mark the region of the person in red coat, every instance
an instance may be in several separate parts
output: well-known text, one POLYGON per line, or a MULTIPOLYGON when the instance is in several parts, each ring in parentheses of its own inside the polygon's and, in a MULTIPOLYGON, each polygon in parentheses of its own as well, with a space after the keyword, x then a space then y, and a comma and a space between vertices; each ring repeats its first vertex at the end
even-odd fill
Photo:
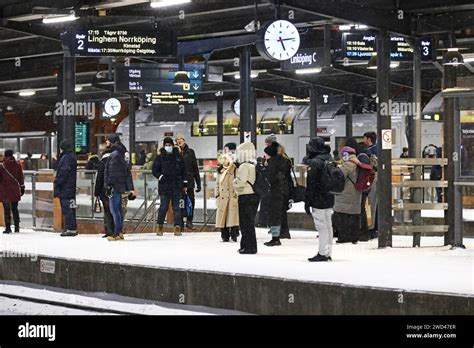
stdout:
POLYGON ((18 207, 18 203, 25 191, 23 171, 20 165, 13 156, 13 150, 5 150, 4 159, 0 164, 0 200, 3 204, 6 230, 2 233, 11 233, 11 216, 13 212, 15 232, 20 232, 19 222, 20 223, 18 207))

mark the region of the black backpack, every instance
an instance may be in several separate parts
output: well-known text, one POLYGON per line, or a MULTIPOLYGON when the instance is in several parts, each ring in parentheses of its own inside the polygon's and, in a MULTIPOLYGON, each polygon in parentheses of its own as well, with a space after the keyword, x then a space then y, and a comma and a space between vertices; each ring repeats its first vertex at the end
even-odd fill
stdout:
POLYGON ((250 185, 255 193, 259 195, 260 197, 264 197, 270 194, 271 186, 271 185, 266 174, 264 167, 260 165, 256 165, 255 167, 256 173, 256 179, 254 184, 253 184, 248 181, 247 181, 250 185))
POLYGON ((330 160, 331 161, 325 161, 321 175, 320 181, 322 188, 325 188, 327 193, 335 193, 335 194, 343 192, 345 185, 345 178, 343 173, 341 169, 337 165, 334 161, 330 160))

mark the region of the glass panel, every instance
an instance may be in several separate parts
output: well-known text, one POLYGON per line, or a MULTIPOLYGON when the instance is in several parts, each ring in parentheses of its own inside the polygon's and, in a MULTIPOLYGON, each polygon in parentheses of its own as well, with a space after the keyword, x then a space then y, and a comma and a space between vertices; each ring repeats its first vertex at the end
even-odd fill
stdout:
POLYGON ((40 171, 36 173, 35 178, 35 189, 33 202, 34 208, 34 213, 36 221, 36 228, 53 228, 53 191, 54 173, 51 169, 46 171, 40 171))
POLYGON ((22 196, 18 206, 20 217, 21 224, 19 225, 23 228, 33 228, 33 206, 32 201, 33 203, 32 187, 33 173, 24 173, 25 190, 25 194, 22 196))
POLYGON ((94 186, 96 171, 86 171, 82 170, 77 172, 76 191, 76 205, 77 203, 76 216, 79 218, 93 218, 94 196, 94 186))
POLYGON ((0 149, 2 153, 6 150, 11 149, 15 153, 19 152, 17 138, 3 138, 5 139, 0 139, 0 149))

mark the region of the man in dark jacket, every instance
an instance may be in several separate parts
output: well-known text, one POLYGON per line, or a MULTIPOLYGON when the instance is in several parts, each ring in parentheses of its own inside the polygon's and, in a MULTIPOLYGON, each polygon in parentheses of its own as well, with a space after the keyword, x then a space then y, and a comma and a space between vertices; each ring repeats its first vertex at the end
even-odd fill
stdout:
MULTIPOLYGON (((194 212, 195 203, 195 199, 194 188, 196 185, 196 193, 199 193, 201 190, 201 183, 197 160, 194 150, 190 148, 185 142, 184 135, 178 134, 176 138, 176 144, 180 147, 186 170, 186 176, 188 184, 187 187, 187 193, 191 199, 192 205, 192 211, 194 212)), ((193 230, 195 229, 192 223, 193 219, 193 213, 189 214, 191 215, 187 215, 186 222, 186 228, 193 230)))
POLYGON ((158 227, 157 235, 161 236, 163 233, 163 226, 170 200, 172 203, 174 218, 174 232, 175 236, 180 236, 182 231, 182 226, 181 207, 184 206, 182 198, 187 186, 187 178, 184 160, 180 153, 179 148, 174 146, 173 138, 166 137, 163 142, 163 147, 159 150, 159 154, 156 158, 153 164, 152 173, 158 180, 158 191, 160 198, 160 204, 157 221, 158 227))
POLYGON ((131 191, 129 175, 129 168, 125 158, 125 154, 127 151, 124 145, 120 141, 118 134, 113 134, 108 137, 108 141, 111 145, 111 153, 105 165, 104 176, 104 182, 107 188, 107 195, 109 198, 109 205, 114 221, 114 227, 113 234, 106 238, 110 241, 115 241, 124 239, 122 233, 124 219, 122 203, 122 194, 131 191))
POLYGON ((104 211, 103 211, 105 234, 105 239, 109 236, 113 235, 114 227, 113 217, 111 213, 109 204, 109 200, 106 194, 106 190, 107 188, 104 184, 104 177, 105 167, 108 159, 111 153, 112 152, 110 148, 106 148, 106 149, 103 153, 97 169, 97 174, 95 186, 94 190, 94 195, 100 199, 102 203, 104 211))
POLYGON ((331 259, 333 233, 331 217, 332 217, 334 202, 334 197, 321 182, 321 178, 324 170, 327 170, 327 161, 333 160, 330 154, 330 148, 325 146, 324 139, 320 137, 312 138, 307 147, 308 156, 305 159, 305 163, 308 167, 307 182, 305 202, 305 210, 307 214, 312 216, 316 229, 319 233, 319 251, 317 255, 308 259, 311 262, 327 261, 331 259))
POLYGON ((288 174, 290 171, 290 163, 277 152, 280 146, 277 142, 273 142, 272 144, 264 149, 265 155, 267 159, 266 175, 270 184, 270 192, 267 198, 264 202, 266 202, 267 218, 267 223, 270 228, 270 232, 272 235, 272 240, 263 244, 267 246, 281 246, 280 237, 281 230, 283 203, 287 204, 288 203, 283 201, 288 198, 289 193, 288 180, 288 174))
POLYGON ((61 233, 61 236, 77 236, 76 211, 76 187, 77 161, 75 155, 71 149, 71 144, 66 140, 62 140, 60 144, 60 150, 61 152, 59 156, 56 177, 54 183, 54 196, 60 199, 61 208, 65 221, 66 231, 61 233))

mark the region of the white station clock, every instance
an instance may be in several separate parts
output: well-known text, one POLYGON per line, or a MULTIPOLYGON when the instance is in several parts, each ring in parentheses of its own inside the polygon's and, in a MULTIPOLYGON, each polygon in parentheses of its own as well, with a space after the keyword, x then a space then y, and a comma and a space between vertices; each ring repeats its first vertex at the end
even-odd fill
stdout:
POLYGON ((298 50, 300 45, 300 36, 298 30, 291 22, 284 20, 278 20, 266 24, 257 34, 257 38, 256 47, 259 53, 265 58, 272 61, 280 61, 287 60, 294 56, 298 50))
POLYGON ((106 114, 110 116, 114 116, 118 115, 121 109, 121 104, 119 100, 115 98, 110 98, 104 102, 104 110, 106 114))
POLYGON ((231 108, 233 109, 234 113, 238 115, 239 117, 240 115, 240 99, 238 99, 232 103, 231 108))

